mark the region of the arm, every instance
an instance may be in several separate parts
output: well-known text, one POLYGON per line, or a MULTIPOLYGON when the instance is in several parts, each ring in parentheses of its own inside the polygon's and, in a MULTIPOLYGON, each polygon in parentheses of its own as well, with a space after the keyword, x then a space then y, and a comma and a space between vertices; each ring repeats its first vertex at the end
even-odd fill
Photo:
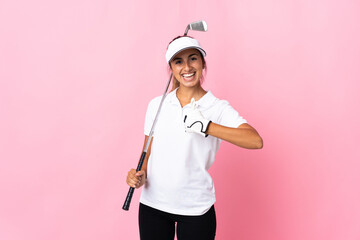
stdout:
MULTIPOLYGON (((142 168, 143 169, 141 170, 145 172, 145 179, 147 176, 147 169, 148 159, 151 153, 151 148, 153 140, 153 138, 152 138, 149 145, 144 161, 142 168)), ((146 143, 148 140, 149 136, 147 136, 145 135, 144 145, 143 146, 143 150, 144 150, 146 143)))
POLYGON ((263 140, 257 132, 253 127, 246 123, 242 124, 237 128, 233 128, 227 127, 211 122, 210 121, 206 134, 216 137, 229 142, 243 148, 252 149, 261 149, 263 146, 263 140))
MULTIPOLYGON (((152 143, 153 139, 152 138, 146 154, 143 165, 141 171, 137 172, 136 173, 136 169, 131 169, 128 173, 127 179, 126 181, 127 183, 130 187, 139 188, 145 183, 147 176, 147 166, 149 155, 150 157, 152 143)), ((144 150, 146 143, 148 139, 148 136, 145 136, 144 144, 143 149, 144 150)))
POLYGON ((186 114, 184 118, 185 127, 185 131, 197 133, 205 137, 208 135, 211 135, 229 142, 241 147, 249 149, 259 149, 263 147, 263 143, 262 139, 255 129, 245 122, 236 128, 226 127, 212 122, 204 118, 202 114, 198 109, 196 103, 193 98, 191 101, 191 109, 186 114))

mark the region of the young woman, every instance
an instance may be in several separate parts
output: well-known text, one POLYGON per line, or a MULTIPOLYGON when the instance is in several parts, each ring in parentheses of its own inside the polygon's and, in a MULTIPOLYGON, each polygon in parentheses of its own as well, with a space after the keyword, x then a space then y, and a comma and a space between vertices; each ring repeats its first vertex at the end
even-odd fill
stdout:
MULTIPOLYGON (((139 220, 140 236, 142 240, 167 240, 174 239, 175 231, 179 240, 209 240, 215 238, 216 228, 216 219, 214 207, 215 199, 215 192, 213 182, 208 170, 214 161, 216 153, 222 139, 241 147, 251 149, 260 149, 263 145, 262 140, 256 130, 252 127, 231 107, 227 101, 216 98, 210 91, 206 91, 202 88, 201 84, 206 63, 204 59, 206 54, 196 39, 187 36, 183 36, 174 39, 169 45, 166 54, 166 59, 173 74, 173 89, 165 98, 148 152, 141 171, 137 172, 134 168, 130 170, 127 177, 127 184, 132 187, 139 188, 144 185, 140 199, 139 220)), ((162 97, 156 97, 149 103, 145 121, 145 144, 147 139, 160 102, 162 97)))

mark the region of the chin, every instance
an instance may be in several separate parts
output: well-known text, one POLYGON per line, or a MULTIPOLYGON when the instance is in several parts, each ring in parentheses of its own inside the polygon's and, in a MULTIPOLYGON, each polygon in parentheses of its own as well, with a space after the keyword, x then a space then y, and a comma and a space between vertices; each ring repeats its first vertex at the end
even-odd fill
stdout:
POLYGON ((182 81, 181 84, 182 85, 185 87, 195 87, 200 86, 200 80, 196 80, 188 82, 186 81, 182 81))
POLYGON ((198 82, 190 82, 192 83, 187 82, 185 83, 180 84, 184 86, 183 87, 191 88, 200 86, 200 83, 198 82))

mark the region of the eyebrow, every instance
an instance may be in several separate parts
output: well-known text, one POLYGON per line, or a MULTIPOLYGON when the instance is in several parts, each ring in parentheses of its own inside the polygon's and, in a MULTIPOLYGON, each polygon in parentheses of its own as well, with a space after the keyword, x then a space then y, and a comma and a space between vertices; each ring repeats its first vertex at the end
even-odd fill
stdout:
POLYGON ((183 59, 178 57, 176 58, 175 58, 171 61, 181 60, 183 59))
POLYGON ((197 55, 199 54, 196 53, 194 53, 188 56, 191 57, 194 55, 198 56, 197 55))

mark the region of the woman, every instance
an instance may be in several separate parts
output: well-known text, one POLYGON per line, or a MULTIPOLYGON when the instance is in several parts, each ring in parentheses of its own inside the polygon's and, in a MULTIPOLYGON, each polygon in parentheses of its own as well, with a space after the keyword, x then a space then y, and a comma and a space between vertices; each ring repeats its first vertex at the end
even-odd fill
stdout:
MULTIPOLYGON (((165 240, 174 239, 176 222, 176 232, 178 240, 209 240, 215 238, 216 226, 216 219, 214 207, 215 199, 215 192, 212 179, 208 171, 213 162, 221 141, 224 140, 243 148, 254 149, 262 148, 262 140, 256 130, 252 127, 231 107, 227 101, 217 99, 210 91, 206 91, 202 88, 201 84, 206 63, 204 59, 206 54, 196 39, 186 36, 176 38, 169 44, 166 54, 166 59, 173 74, 173 90, 165 98, 152 140, 147 153, 142 170, 136 173, 135 169, 130 170, 127 177, 127 184, 132 187, 139 188, 144 185, 140 200, 139 217, 140 236, 142 240, 165 240)), ((157 97, 149 103, 145 121, 145 144, 146 142, 156 113, 162 97, 157 97)))

